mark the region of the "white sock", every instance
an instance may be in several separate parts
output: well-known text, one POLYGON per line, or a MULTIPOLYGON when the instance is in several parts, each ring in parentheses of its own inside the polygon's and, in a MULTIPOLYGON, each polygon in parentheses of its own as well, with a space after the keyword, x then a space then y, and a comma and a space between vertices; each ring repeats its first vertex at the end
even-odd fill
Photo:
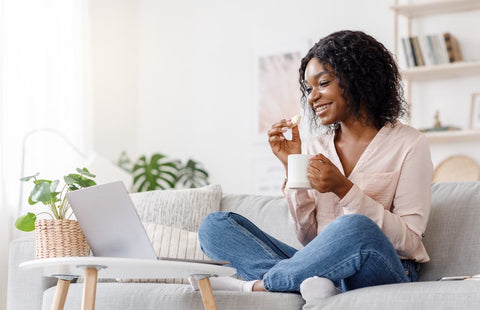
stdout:
POLYGON ((300 291, 302 296, 305 300, 307 302, 315 300, 321 299, 335 295, 342 292, 337 288, 336 288, 332 281, 326 278, 315 276, 306 279, 301 283, 300 287, 300 291))
MULTIPOLYGON (((252 292, 253 286, 256 281, 246 281, 238 279, 231 277, 223 276, 221 277, 210 277, 209 280, 213 291, 214 290, 239 291, 244 292, 252 292)), ((198 281, 195 276, 191 276, 187 279, 194 290, 199 290, 198 281)))

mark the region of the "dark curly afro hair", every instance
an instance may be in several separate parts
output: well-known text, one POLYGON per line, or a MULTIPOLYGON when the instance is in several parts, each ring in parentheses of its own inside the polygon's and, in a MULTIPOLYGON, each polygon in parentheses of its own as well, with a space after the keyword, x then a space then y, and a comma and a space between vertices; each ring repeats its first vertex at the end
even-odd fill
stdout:
MULTIPOLYGON (((316 58, 323 66, 327 65, 331 67, 342 91, 348 107, 359 120, 365 121, 379 129, 389 122, 393 122, 407 114, 399 70, 393 56, 383 44, 361 31, 338 31, 323 38, 312 47, 301 62, 299 82, 302 95, 302 101, 305 111, 313 112, 312 108, 308 106, 305 80, 305 70, 308 63, 312 58, 316 58), (362 117, 361 110, 366 112, 366 119, 362 117)), ((320 125, 317 116, 312 112, 313 127, 320 125)))

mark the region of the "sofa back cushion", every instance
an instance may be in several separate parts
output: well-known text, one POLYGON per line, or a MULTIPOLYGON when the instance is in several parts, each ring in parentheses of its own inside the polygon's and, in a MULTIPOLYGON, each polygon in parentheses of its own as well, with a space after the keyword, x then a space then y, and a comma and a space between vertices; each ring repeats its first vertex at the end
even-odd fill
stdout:
POLYGON ((222 211, 231 211, 243 215, 255 224, 261 229, 272 236, 285 243, 299 250, 302 246, 297 239, 289 219, 287 203, 283 196, 239 195, 241 194, 229 194, 223 196, 220 207, 222 211))
POLYGON ((222 189, 220 185, 215 184, 199 188, 187 189, 175 189, 159 190, 135 193, 130 195, 142 221, 154 223, 178 228, 189 231, 197 231, 204 217, 210 212, 219 211, 222 194, 222 189))
MULTIPOLYGON (((157 256, 170 258, 193 259, 207 259, 200 248, 198 240, 198 229, 204 217, 209 213, 220 210, 220 203, 222 196, 222 189, 220 185, 216 184, 199 188, 187 189, 179 189, 159 190, 136 193, 132 193, 131 196, 140 217, 144 223, 147 234, 151 241, 157 256)), ((143 282, 166 283, 187 283, 185 279, 121 279, 122 282, 143 282)))
POLYGON ((436 280, 444 276, 470 275, 480 273, 480 182, 465 182, 463 183, 433 183, 432 188, 432 210, 423 241, 431 260, 423 265, 420 272, 420 281, 427 281, 436 280))

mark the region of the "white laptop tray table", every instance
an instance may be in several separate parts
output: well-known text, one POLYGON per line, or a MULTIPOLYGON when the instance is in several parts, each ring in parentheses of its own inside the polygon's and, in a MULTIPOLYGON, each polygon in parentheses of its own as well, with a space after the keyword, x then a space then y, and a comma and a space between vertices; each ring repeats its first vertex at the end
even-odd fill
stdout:
POLYGON ((214 276, 230 276, 236 273, 235 268, 210 264, 162 260, 141 259, 123 258, 93 257, 70 257, 39 259, 21 263, 19 268, 26 269, 43 269, 43 276, 55 277, 58 279, 57 286, 51 310, 59 310, 63 309, 71 280, 80 277, 84 275, 85 279, 84 284, 82 302, 82 310, 93 310, 95 307, 96 290, 97 278, 141 278, 145 279, 152 278, 186 278, 190 276, 195 276, 200 280, 198 281, 204 307, 209 310, 217 309, 209 281, 209 277, 214 276))

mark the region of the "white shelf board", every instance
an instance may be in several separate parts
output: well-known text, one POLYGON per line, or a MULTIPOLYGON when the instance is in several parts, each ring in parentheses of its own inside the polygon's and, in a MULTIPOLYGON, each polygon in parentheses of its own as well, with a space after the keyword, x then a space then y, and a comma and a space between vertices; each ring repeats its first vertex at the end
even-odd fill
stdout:
POLYGON ((480 9, 480 1, 476 0, 444 0, 442 1, 430 1, 421 3, 400 5, 395 6, 391 6, 391 9, 397 11, 398 14, 408 17, 417 17, 422 16, 442 14, 465 11, 480 9))
POLYGON ((406 80, 427 80, 447 78, 452 78, 461 77, 480 74, 480 61, 475 61, 473 62, 457 62, 432 66, 423 66, 410 68, 402 70, 401 71, 402 78, 406 80))
POLYGON ((480 130, 459 130, 455 131, 446 131, 430 132, 424 133, 430 143, 443 143, 456 142, 471 141, 480 140, 480 130))

